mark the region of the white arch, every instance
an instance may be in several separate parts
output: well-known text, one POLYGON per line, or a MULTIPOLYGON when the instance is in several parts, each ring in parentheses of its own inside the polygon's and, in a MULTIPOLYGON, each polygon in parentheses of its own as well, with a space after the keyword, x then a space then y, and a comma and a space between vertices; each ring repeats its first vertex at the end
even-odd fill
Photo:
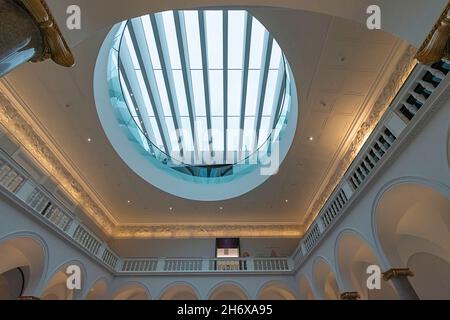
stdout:
POLYGON ((36 291, 42 283, 46 275, 49 261, 48 248, 47 244, 41 236, 32 232, 15 232, 0 238, 0 274, 17 267, 24 267, 28 268, 25 275, 25 288, 23 294, 26 295, 35 295, 36 291))
POLYGON ((380 247, 391 267, 410 267, 416 275, 409 279, 420 298, 450 298, 450 284, 447 288, 441 278, 450 276, 450 234, 449 230, 450 220, 450 189, 433 181, 415 178, 404 178, 391 184, 380 193, 374 207, 373 217, 375 233, 380 247), (435 260, 435 266, 430 262, 435 260), (433 284, 434 289, 429 285, 433 284))
POLYGON ((392 287, 390 282, 381 282, 381 289, 374 289, 370 290, 367 286, 367 280, 369 276, 367 273, 367 268, 372 265, 377 266, 381 269, 383 268, 380 264, 379 259, 372 247, 364 236, 357 231, 352 229, 344 229, 337 237, 335 245, 335 251, 336 271, 342 282, 345 287, 343 291, 355 291, 359 293, 362 299, 396 299, 397 295, 392 287))
POLYGON ((281 281, 277 281, 273 280, 275 281, 270 281, 264 284, 260 287, 256 296, 258 300, 296 300, 297 296, 293 288, 289 285, 281 281))
POLYGON ((160 295, 159 300, 200 300, 200 295, 197 289, 191 283, 183 281, 178 281, 168 285, 162 290, 160 295))
POLYGON ((85 299, 88 300, 101 300, 106 299, 107 294, 110 286, 109 282, 106 277, 103 276, 98 278, 98 279, 94 281, 90 289, 87 291, 85 299))
POLYGON ((311 282, 306 275, 300 275, 298 278, 299 292, 300 296, 298 297, 302 300, 315 300, 315 296, 313 290, 311 286, 311 282))
POLYGON ((132 282, 128 282, 124 284, 117 290, 113 293, 112 298, 114 300, 151 300, 151 296, 149 291, 147 287, 143 284, 139 282, 133 281, 132 282))
POLYGON ((207 296, 209 300, 248 300, 250 297, 246 289, 236 282, 232 281, 223 281, 215 285, 209 292, 207 296))
POLYGON ((84 264, 81 260, 74 259, 74 260, 67 261, 59 265, 52 274, 47 277, 45 287, 40 295, 42 299, 53 300, 69 300, 82 299, 82 294, 84 286, 86 282, 87 276, 87 272, 86 268, 84 264), (79 267, 81 271, 81 290, 69 290, 67 287, 67 279, 69 275, 66 272, 67 268, 72 265, 75 265, 79 267))
POLYGON ((314 284, 316 292, 321 296, 317 298, 331 300, 336 300, 340 299, 340 291, 339 287, 337 283, 336 274, 332 268, 330 263, 323 257, 319 256, 314 260, 313 267, 313 274, 314 284))

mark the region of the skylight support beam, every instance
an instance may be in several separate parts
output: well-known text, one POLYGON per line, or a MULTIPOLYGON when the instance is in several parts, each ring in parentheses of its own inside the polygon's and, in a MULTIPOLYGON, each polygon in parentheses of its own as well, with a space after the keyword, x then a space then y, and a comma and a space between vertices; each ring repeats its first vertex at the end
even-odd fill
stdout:
POLYGON ((210 89, 209 72, 208 59, 207 52, 206 33, 205 14, 203 10, 198 13, 200 32, 200 36, 201 52, 203 67, 203 73, 204 93, 205 99, 206 115, 208 134, 208 143, 210 152, 212 157, 214 157, 212 135, 212 128, 211 105, 210 89))
POLYGON ((239 158, 241 158, 242 154, 243 137, 245 120, 245 112, 247 96, 248 80, 249 67, 250 55, 251 39, 252 25, 252 18, 247 12, 246 17, 246 21, 244 41, 244 55, 243 66, 242 89, 241 93, 240 116, 240 122, 239 145, 238 150, 239 158))
POLYGON ((162 137, 163 144, 166 154, 169 155, 172 149, 169 136, 168 130, 165 124, 163 113, 160 107, 161 105, 160 97, 158 91, 151 61, 143 58, 142 54, 144 49, 138 45, 143 41, 137 41, 135 27, 140 27, 143 25, 139 22, 140 23, 134 22, 136 23, 129 22, 128 25, 132 42, 135 49, 139 65, 142 71, 143 76, 146 89, 148 93, 150 99, 157 124, 159 130, 162 137))
POLYGON ((154 34, 157 45, 158 54, 161 62, 163 75, 170 107, 173 122, 175 129, 181 157, 183 157, 184 151, 183 140, 181 126, 181 121, 175 87, 170 60, 166 36, 164 29, 164 22, 161 14, 150 15, 151 22, 154 32, 154 34))
POLYGON ((198 130, 196 126, 196 115, 194 106, 194 99, 192 79, 190 69, 190 63, 189 58, 187 37, 184 18, 184 15, 182 11, 174 11, 175 24, 178 40, 178 44, 180 55, 186 99, 188 108, 190 125, 193 139, 194 151, 195 157, 200 160, 199 147, 198 134, 198 130))
POLYGON ((224 121, 224 149, 223 160, 225 164, 227 161, 227 139, 228 133, 227 135, 228 127, 228 11, 224 9, 223 14, 223 89, 223 93, 224 121))

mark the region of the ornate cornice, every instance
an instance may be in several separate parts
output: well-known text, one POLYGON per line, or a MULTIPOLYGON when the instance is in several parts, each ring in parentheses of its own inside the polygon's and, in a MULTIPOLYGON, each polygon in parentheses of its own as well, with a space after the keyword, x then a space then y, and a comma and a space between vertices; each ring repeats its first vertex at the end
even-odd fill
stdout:
POLYGON ((108 234, 112 233, 114 227, 110 220, 83 188, 62 164, 33 128, 22 116, 16 109, 8 98, 0 91, 0 122, 12 138, 20 142, 21 146, 29 152, 48 173, 52 177, 58 182, 61 186, 83 209, 93 220, 97 224, 108 234))
POLYGON ((293 225, 272 224, 268 225, 256 224, 242 224, 238 225, 226 224, 200 224, 196 225, 166 225, 144 226, 118 226, 114 233, 114 238, 183 238, 200 237, 204 238, 213 237, 272 237, 299 238, 302 234, 300 226, 292 224, 293 225))
POLYGON ((450 38, 450 1, 424 42, 418 51, 416 57, 421 63, 427 64, 431 64, 439 61, 444 58, 448 58, 450 55, 449 36, 450 38))
POLYGON ((400 59, 395 70, 373 106, 371 111, 367 118, 362 124, 351 144, 336 168, 335 172, 329 179, 320 195, 314 202, 306 216, 304 224, 307 230, 319 214, 321 210, 334 191, 337 186, 340 182, 349 168, 367 139, 375 128, 384 114, 403 85, 417 63, 415 56, 417 49, 409 45, 407 49, 400 59))
POLYGON ((20 4, 28 11, 39 27, 43 36, 44 42, 44 53, 32 61, 35 62, 46 60, 51 58, 54 62, 62 66, 71 67, 75 64, 75 59, 60 30, 53 16, 44 0, 15 0, 20 4))
POLYGON ((393 278, 406 277, 413 277, 414 275, 414 273, 408 268, 393 268, 383 273, 383 280, 388 281, 393 278))

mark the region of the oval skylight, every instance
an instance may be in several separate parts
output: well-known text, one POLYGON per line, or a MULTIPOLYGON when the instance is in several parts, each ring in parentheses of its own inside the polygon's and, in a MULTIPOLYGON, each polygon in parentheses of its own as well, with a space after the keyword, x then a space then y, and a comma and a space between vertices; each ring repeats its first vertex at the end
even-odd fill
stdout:
POLYGON ((262 149, 269 150, 275 134, 279 134, 283 126, 276 132, 277 124, 286 122, 289 108, 289 101, 287 64, 279 45, 261 23, 244 10, 190 10, 186 11, 170 11, 142 16, 123 23, 119 33, 118 62, 120 87, 129 112, 139 131, 140 142, 147 152, 164 162, 177 166, 234 165, 243 161, 262 149))

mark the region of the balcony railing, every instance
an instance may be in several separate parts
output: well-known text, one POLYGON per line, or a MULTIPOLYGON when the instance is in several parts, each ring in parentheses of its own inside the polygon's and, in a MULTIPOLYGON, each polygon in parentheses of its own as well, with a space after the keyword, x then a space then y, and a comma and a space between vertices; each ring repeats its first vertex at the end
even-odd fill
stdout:
POLYGON ((132 259, 123 259, 122 266, 118 272, 123 274, 132 273, 207 273, 225 272, 228 273, 253 272, 290 272, 293 268, 293 264, 290 258, 201 258, 151 258, 147 259, 137 258, 132 259))

